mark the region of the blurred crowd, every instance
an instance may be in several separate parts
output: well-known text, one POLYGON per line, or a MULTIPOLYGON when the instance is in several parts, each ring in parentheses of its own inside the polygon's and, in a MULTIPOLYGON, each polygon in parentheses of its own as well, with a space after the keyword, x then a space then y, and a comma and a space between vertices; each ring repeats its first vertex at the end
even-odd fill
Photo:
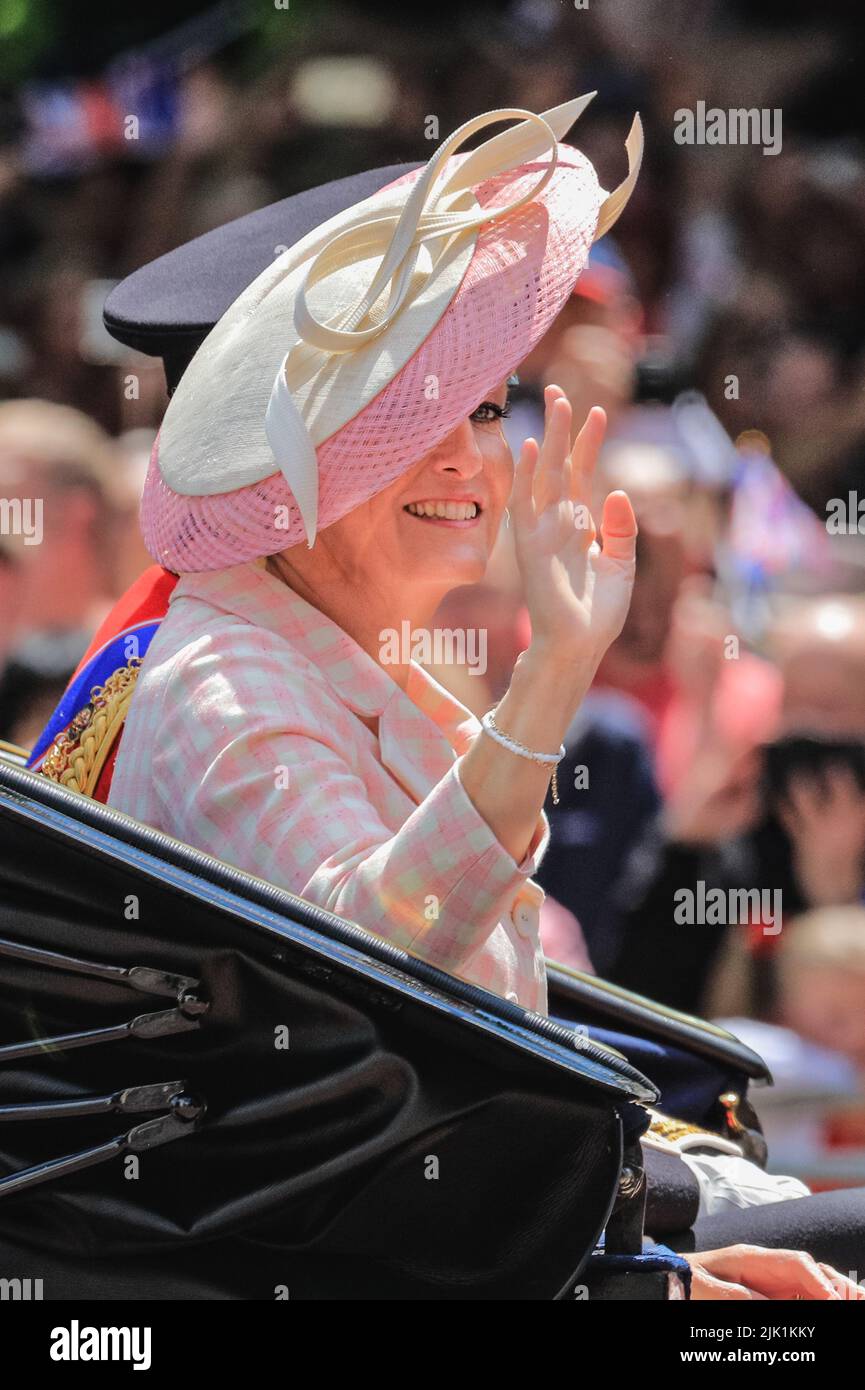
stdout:
MULTIPOLYGON (((610 419, 597 490, 628 489, 640 523, 636 588, 630 614, 569 734, 542 880, 547 953, 677 1008, 725 1019, 771 1061, 778 1085, 761 1107, 776 1166, 822 1185, 865 1180, 865 512, 858 528, 857 487, 865 499, 865 125, 855 6, 787 6, 777 32, 769 5, 692 0, 615 0, 581 9, 546 0, 519 1, 464 9, 436 25, 321 3, 312 27, 289 10, 269 18, 268 39, 233 29, 225 45, 175 62, 171 130, 146 156, 97 135, 66 142, 64 157, 47 166, 33 138, 33 92, 26 85, 3 106, 0 152, 0 480, 0 738, 30 748, 109 606, 149 562, 136 530, 137 499, 166 398, 161 364, 113 344, 99 322, 106 289, 134 267, 210 228, 305 187, 368 166, 422 158, 464 118, 497 105, 541 110, 587 89, 600 92, 574 136, 610 188, 623 176, 623 138, 636 108, 646 125, 646 158, 635 196, 614 237, 599 243, 572 300, 519 373, 507 426, 514 449, 542 428, 542 388, 554 381, 569 393, 578 420, 600 403, 610 419), (675 144, 673 114, 702 100, 715 107, 771 107, 783 111, 783 149, 675 144), (677 891, 698 886, 730 896, 754 890, 745 918, 684 924, 673 914, 677 891), (42 500, 38 537, 7 523, 25 498, 42 500), (849 525, 827 525, 834 499, 842 499, 849 525), (778 892, 779 919, 764 906, 778 892)), ((486 630, 488 659, 484 676, 447 666, 435 674, 479 714, 500 696, 529 633, 506 527, 484 584, 452 593, 440 615, 443 625, 486 630)))

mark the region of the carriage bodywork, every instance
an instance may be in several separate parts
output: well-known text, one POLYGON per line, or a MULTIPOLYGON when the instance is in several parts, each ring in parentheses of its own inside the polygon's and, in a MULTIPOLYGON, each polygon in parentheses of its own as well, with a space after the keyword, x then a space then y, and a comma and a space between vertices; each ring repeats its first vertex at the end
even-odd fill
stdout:
POLYGON ((534 1014, 400 951, 382 938, 0 758, 0 1271, 6 1278, 41 1278, 46 1298, 251 1299, 264 1298, 557 1299, 588 1289, 595 1296, 667 1297, 684 1265, 674 1257, 640 1258, 645 1190, 638 1140, 658 1090, 616 1050, 586 1040, 579 1023, 608 1020, 725 1060, 743 1079, 765 1075, 761 1061, 727 1034, 575 973, 550 969, 557 1021, 534 1014))

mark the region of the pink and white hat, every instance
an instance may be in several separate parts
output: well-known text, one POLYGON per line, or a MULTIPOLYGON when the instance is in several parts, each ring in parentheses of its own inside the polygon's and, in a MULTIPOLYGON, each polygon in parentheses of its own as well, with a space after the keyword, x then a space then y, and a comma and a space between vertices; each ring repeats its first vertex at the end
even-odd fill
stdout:
POLYGON ((444 141, 427 163, 320 225, 276 258, 230 305, 196 351, 172 397, 151 457, 140 514, 145 543, 157 561, 177 573, 225 568, 308 540, 389 485, 446 437, 530 352, 571 294, 594 242, 614 224, 632 192, 642 156, 642 128, 636 116, 627 140, 628 176, 612 194, 604 192, 588 159, 561 141, 594 93, 537 115, 523 110, 494 110, 470 120, 444 141), (467 153, 459 149, 474 132, 509 119, 519 122, 467 153))

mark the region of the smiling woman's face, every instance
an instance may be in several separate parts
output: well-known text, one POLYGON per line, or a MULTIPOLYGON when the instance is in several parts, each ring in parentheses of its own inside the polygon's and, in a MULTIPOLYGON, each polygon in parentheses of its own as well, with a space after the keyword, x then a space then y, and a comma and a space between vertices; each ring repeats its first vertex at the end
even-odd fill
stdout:
POLYGON ((362 576, 382 588, 417 583, 449 588, 476 582, 483 577, 509 496, 513 478, 513 459, 501 425, 507 402, 507 382, 503 382, 438 445, 394 483, 321 533, 311 554, 320 546, 331 554, 344 574, 362 576))

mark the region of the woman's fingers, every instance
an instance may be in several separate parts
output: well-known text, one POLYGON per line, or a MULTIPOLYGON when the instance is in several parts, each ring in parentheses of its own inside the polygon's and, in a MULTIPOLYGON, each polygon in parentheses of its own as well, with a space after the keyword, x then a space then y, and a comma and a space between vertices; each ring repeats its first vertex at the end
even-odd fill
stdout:
POLYGON ((590 510, 592 498, 592 486, 596 462, 605 437, 607 421, 606 413, 601 407, 595 406, 590 411, 575 441, 570 454, 570 499, 590 510))
POLYGON ((819 1267, 829 1280, 843 1299, 853 1301, 865 1301, 865 1289, 853 1279, 841 1273, 823 1262, 819 1262, 819 1267))
POLYGON ((631 562, 635 560, 636 552, 637 527, 636 518, 629 497, 625 492, 618 490, 609 494, 604 502, 601 525, 604 556, 622 562, 631 562))
POLYGON ((510 501, 510 505, 519 520, 526 523, 534 519, 533 486, 539 455, 539 447, 536 440, 531 437, 524 441, 515 470, 510 501))
POLYGON ((564 469, 569 450, 572 413, 569 402, 559 387, 552 385, 545 389, 545 429, 535 481, 534 496, 538 513, 551 503, 556 502, 562 497, 564 486, 564 469))
POLYGON ((545 427, 534 483, 534 499, 537 512, 564 499, 576 503, 581 514, 586 520, 582 529, 591 532, 589 540, 594 538, 594 526, 588 524, 591 519, 592 484, 596 462, 606 431, 606 415, 602 407, 593 407, 571 448, 572 409, 565 393, 554 383, 545 388, 545 427))
MULTIPOLYGON (((571 406, 560 388, 552 384, 545 389, 545 430, 540 450, 533 439, 525 441, 516 469, 512 496, 514 507, 523 517, 537 516, 551 506, 572 502, 576 508, 575 527, 586 549, 595 541, 596 530, 591 511, 591 493, 595 464, 606 432, 606 414, 600 406, 592 408, 571 450, 570 446, 571 406)), ((621 563, 631 563, 635 558, 637 524, 629 498, 623 491, 609 494, 604 504, 601 529, 604 555, 621 563)))

